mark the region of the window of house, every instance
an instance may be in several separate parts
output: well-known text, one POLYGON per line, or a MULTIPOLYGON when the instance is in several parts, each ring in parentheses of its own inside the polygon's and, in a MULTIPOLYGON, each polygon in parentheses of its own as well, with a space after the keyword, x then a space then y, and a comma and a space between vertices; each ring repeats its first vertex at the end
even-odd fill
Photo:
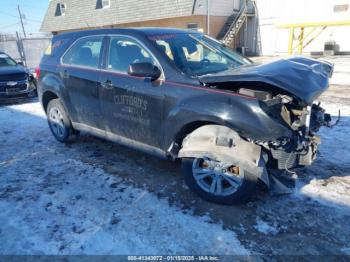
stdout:
POLYGON ((123 37, 113 37, 110 42, 109 54, 108 63, 108 69, 124 73, 127 73, 130 65, 136 62, 147 62, 155 64, 155 61, 149 53, 149 52, 136 42, 134 40, 123 37))
POLYGON ((103 37, 94 37, 92 38, 85 38, 81 40, 74 44, 71 48, 64 56, 62 60, 63 64, 82 66, 94 68, 98 68, 101 51, 102 44, 103 40, 103 37))
POLYGON ((102 9, 109 8, 110 6, 110 0, 97 0, 96 3, 96 9, 102 9))
POLYGON ((199 26, 198 23, 188 23, 187 26, 187 28, 193 30, 198 31, 199 30, 199 26))
POLYGON ((334 5, 333 10, 335 12, 345 12, 349 10, 349 4, 341 4, 339 5, 334 5))
POLYGON ((58 3, 56 7, 55 16, 64 16, 66 12, 66 4, 64 3, 58 3))

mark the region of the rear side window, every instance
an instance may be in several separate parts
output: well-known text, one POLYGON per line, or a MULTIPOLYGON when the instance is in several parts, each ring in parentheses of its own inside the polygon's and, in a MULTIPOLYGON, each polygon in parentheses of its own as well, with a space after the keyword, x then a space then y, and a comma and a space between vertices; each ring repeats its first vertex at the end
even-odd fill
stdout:
POLYGON ((63 64, 81 66, 94 68, 98 68, 101 51, 102 47, 103 37, 92 37, 90 38, 86 38, 82 39, 75 43, 63 57, 62 60, 63 64))
POLYGON ((67 45, 69 43, 69 39, 60 39, 54 38, 49 44, 46 49, 44 53, 44 57, 49 58, 49 57, 53 57, 60 54, 62 49, 64 49, 67 45))

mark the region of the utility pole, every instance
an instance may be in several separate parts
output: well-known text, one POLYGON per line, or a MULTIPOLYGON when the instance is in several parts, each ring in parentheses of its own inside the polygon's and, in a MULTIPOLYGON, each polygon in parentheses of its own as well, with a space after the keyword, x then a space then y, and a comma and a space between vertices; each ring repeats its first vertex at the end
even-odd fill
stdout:
POLYGON ((18 11, 20 19, 23 32, 25 38, 26 38, 26 34, 23 21, 23 18, 20 8, 19 4, 17 7, 18 7, 18 11))
POLYGON ((210 33, 210 0, 207 0, 207 35, 211 34, 210 33))

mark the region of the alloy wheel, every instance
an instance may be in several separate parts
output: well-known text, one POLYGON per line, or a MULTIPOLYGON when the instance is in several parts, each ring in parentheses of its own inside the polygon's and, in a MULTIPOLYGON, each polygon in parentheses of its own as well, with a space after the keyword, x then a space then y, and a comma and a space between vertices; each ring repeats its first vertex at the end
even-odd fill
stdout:
POLYGON ((52 107, 49 112, 49 122, 52 129, 55 134, 56 135, 61 138, 64 137, 65 131, 65 126, 62 113, 61 112, 58 107, 52 107))
POLYGON ((243 182, 244 178, 244 171, 239 168, 239 167, 209 159, 196 159, 193 161, 192 170, 193 176, 197 183, 200 188, 209 193, 218 196, 227 196, 232 194, 236 192, 241 186, 243 182))

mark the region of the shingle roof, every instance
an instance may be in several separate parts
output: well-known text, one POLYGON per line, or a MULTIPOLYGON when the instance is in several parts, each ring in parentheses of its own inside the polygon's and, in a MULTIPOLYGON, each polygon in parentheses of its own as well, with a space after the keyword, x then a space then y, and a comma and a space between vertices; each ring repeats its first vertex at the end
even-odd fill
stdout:
POLYGON ((192 11, 194 0, 110 0, 110 8, 102 9, 96 9, 97 0, 51 0, 46 14, 41 27, 41 31, 46 32, 50 32, 68 30, 83 28, 90 28, 127 23, 176 17, 188 16, 192 14, 192 11), (66 6, 65 16, 55 16, 56 8, 59 3, 67 5, 66 6))

